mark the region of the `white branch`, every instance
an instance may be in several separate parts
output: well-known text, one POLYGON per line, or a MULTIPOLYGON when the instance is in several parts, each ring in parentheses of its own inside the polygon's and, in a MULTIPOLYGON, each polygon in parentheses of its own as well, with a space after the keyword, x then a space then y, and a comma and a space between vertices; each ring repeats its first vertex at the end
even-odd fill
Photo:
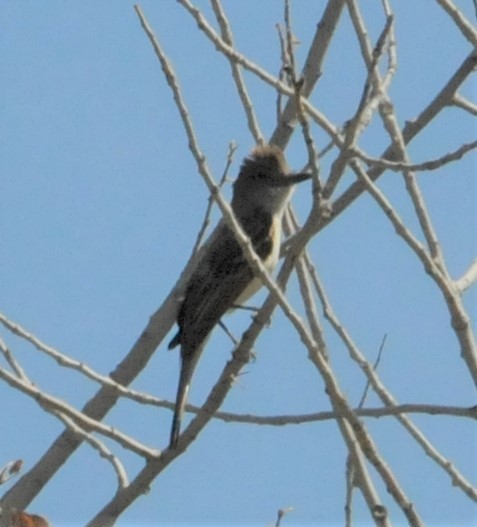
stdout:
POLYGON ((125 448, 145 458, 152 458, 157 457, 158 451, 150 448, 121 432, 113 427, 105 425, 87 416, 69 405, 62 400, 47 394, 35 386, 29 383, 22 381, 0 367, 0 378, 7 382, 10 386, 22 392, 32 398, 43 408, 50 413, 57 416, 57 412, 64 414, 72 419, 86 431, 91 430, 95 431, 115 441, 125 448))
POLYGON ((115 456, 112 453, 105 445, 91 434, 87 432, 80 427, 69 417, 63 413, 58 411, 53 411, 54 415, 62 421, 68 429, 69 429, 83 440, 92 446, 92 448, 98 452, 100 456, 108 461, 112 466, 117 478, 119 490, 127 487, 128 483, 128 479, 126 471, 119 459, 115 456))
POLYGON ((472 115, 477 116, 477 105, 476 105, 468 100, 464 97, 457 93, 456 93, 453 98, 452 103, 454 105, 461 108, 466 111, 470 113, 472 115))
POLYGON ((455 286, 461 295, 466 289, 471 287, 477 280, 477 258, 474 261, 464 274, 457 280, 455 282, 455 286))
POLYGON ((28 377, 19 363, 15 358, 3 340, 0 337, 0 351, 4 356, 7 362, 18 377, 20 379, 24 382, 32 383, 31 382, 28 377))
MULTIPOLYGON (((173 404, 167 402, 145 393, 126 388, 120 384, 112 380, 111 377, 102 375, 84 363, 73 359, 41 341, 40 339, 25 329, 20 325, 7 318, 4 314, 0 313, 0 323, 15 335, 25 340, 30 343, 43 353, 55 360, 60 366, 72 369, 92 380, 115 390, 120 395, 140 403, 161 407, 173 408, 173 404)), ((3 350, 0 339, 0 351, 4 351, 3 350)), ((20 368, 20 364, 16 363, 16 369, 20 368)), ((11 361, 13 358, 10 353, 11 361)))
POLYGON ((437 0, 441 7, 445 10, 455 23, 456 25, 464 36, 471 44, 475 48, 477 48, 477 32, 472 25, 457 8, 450 0, 437 0))

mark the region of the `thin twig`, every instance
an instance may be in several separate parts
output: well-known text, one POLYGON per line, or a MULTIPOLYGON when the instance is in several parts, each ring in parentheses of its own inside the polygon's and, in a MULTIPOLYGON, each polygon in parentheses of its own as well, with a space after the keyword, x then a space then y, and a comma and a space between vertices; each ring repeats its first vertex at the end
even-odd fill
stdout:
POLYGON ((457 93, 453 96, 452 104, 468 112, 472 115, 477 116, 477 105, 471 102, 464 97, 457 93))
MULTIPOLYGON (((417 217, 433 260, 440 268, 443 274, 447 276, 447 272, 443 255, 439 243, 423 198, 414 175, 412 171, 404 170, 403 175, 408 193, 411 199, 417 217)), ((377 71, 373 71, 372 80, 375 90, 381 94, 379 112, 385 128, 398 154, 398 159, 408 163, 409 161, 406 149, 404 138, 395 115, 393 105, 386 91, 386 87, 382 85, 380 77, 377 71)), ((356 32, 360 41, 363 58, 368 67, 372 67, 375 60, 375 54, 371 53, 366 30, 356 0, 348 0, 348 5, 353 7, 352 18, 356 32)))
POLYGON ((285 507, 287 508, 282 508, 278 510, 277 515, 277 519, 275 525, 275 527, 280 527, 281 525, 281 521, 285 515, 293 511, 293 507, 285 507))
MULTIPOLYGON (((462 84, 474 70, 477 63, 477 51, 473 50, 466 57, 446 83, 432 100, 415 119, 407 122, 402 131, 403 141, 407 144, 431 123, 442 110, 452 103, 453 97, 462 84)), ((317 232, 325 227, 329 222, 336 218, 348 207, 365 191, 366 187, 360 179, 345 190, 332 204, 332 216, 325 222, 320 223, 315 226, 317 232)), ((391 143, 380 157, 386 159, 394 161, 401 157, 395 145, 391 143)), ((309 115, 326 131, 330 130, 328 122, 321 120, 322 116, 315 115, 313 109, 307 108, 309 115)), ((382 174, 384 170, 379 167, 373 167, 368 172, 369 179, 376 181, 382 174)), ((335 135, 336 146, 341 147, 342 141, 339 136, 335 135)), ((334 134, 338 133, 333 126, 334 134)), ((350 167, 354 169, 352 162, 350 167)))
MULTIPOLYGON (((375 392, 386 406, 393 407, 397 407, 397 402, 380 380, 377 374, 356 346, 334 313, 316 273, 311 269, 314 284, 324 311, 325 316, 337 334, 345 345, 352 360, 356 362, 369 380, 375 392)), ((420 430, 411 421, 406 415, 400 413, 395 416, 421 447, 428 456, 436 462, 450 477, 453 485, 457 486, 470 498, 477 501, 477 491, 465 478, 450 461, 440 454, 438 450, 431 444, 420 430)), ((477 407, 473 407, 472 411, 477 411, 477 407)))
MULTIPOLYGON (((387 337, 386 333, 381 342, 381 344, 375 361, 373 365, 373 370, 376 371, 381 359, 382 354, 387 337)), ((370 379, 367 379, 367 381, 361 398, 358 404, 358 408, 362 408, 365 402, 369 389, 371 385, 370 379)))
MULTIPOLYGON (((15 335, 23 339, 33 345, 36 349, 50 357, 54 360, 61 366, 74 370, 88 378, 100 384, 113 390, 117 394, 143 404, 151 405, 161 407, 174 408, 174 403, 168 403, 149 394, 126 388, 122 385, 116 382, 109 376, 101 375, 83 362, 75 360, 46 344, 17 323, 13 322, 0 312, 0 323, 15 335)), ((28 378, 23 379, 28 381, 28 378)))
POLYGON ((470 266, 460 278, 455 281, 455 287, 461 295, 465 290, 469 288, 476 283, 477 279, 477 260, 476 258, 470 266))
POLYGON ((218 323, 221 328, 229 338, 235 346, 240 342, 235 338, 235 337, 230 331, 226 325, 225 323, 220 320, 219 321, 218 323))
POLYGON ((392 161, 371 157, 367 155, 361 150, 355 147, 351 148, 351 153, 364 162, 370 167, 378 167, 385 170, 400 171, 411 171, 415 172, 420 171, 431 171, 439 169, 445 165, 460 159, 469 152, 477 148, 477 141, 472 141, 474 142, 464 144, 454 151, 448 153, 438 158, 431 160, 413 164, 404 162, 392 161))
MULTIPOLYGON (((254 110, 253 105, 247 90, 240 67, 235 61, 229 60, 233 78, 246 115, 248 127, 256 143, 260 144, 264 142, 264 137, 262 133, 254 110)), ((223 40, 230 46, 234 47, 231 28, 222 6, 219 0, 211 0, 213 10, 220 27, 223 40)))
POLYGON ((140 442, 112 427, 103 424, 88 417, 83 413, 75 409, 62 400, 48 394, 32 384, 22 381, 5 370, 0 367, 0 377, 12 387, 20 391, 36 401, 41 407, 49 413, 58 417, 58 412, 64 414, 72 419, 85 430, 90 430, 95 431, 115 441, 125 448, 146 459, 158 456, 158 451, 141 444, 140 442))
MULTIPOLYGON (((195 242, 192 251, 192 255, 195 255, 198 249, 201 244, 205 234, 210 222, 210 217, 212 209, 214 203, 214 199, 212 194, 210 194, 208 200, 208 204, 205 212, 204 217, 195 242)), ((218 184, 218 188, 222 188, 226 181, 228 176, 229 171, 233 161, 233 157, 238 146, 233 142, 229 143, 229 147, 226 164, 221 178, 218 184)))
MULTIPOLYGON (((354 407, 353 410, 357 416, 379 419, 380 418, 405 414, 420 414, 432 416, 462 417, 477 421, 477 406, 466 407, 417 403, 396 404, 392 406, 365 408, 354 407)), ((214 418, 228 423, 247 424, 278 427, 287 426, 293 426, 324 421, 335 420, 344 416, 344 414, 334 411, 326 411, 304 414, 292 414, 261 416, 249 413, 243 414, 227 412, 218 410, 214 414, 214 418)), ((189 404, 187 406, 188 412, 197 414, 202 411, 202 407, 189 404)))
POLYGON ((59 419, 75 434, 81 437, 81 439, 87 442, 92 448, 98 452, 100 456, 108 461, 112 466, 117 478, 118 486, 118 490, 126 488, 128 484, 128 479, 126 471, 120 460, 107 448, 105 444, 93 436, 92 434, 88 433, 75 423, 75 421, 61 412, 56 412, 55 410, 54 415, 59 419))
MULTIPOLYGON (((278 75, 278 79, 282 82, 286 82, 287 76, 286 67, 288 60, 287 58, 285 38, 280 24, 276 24, 277 31, 280 47, 281 64, 278 75)), ((283 114, 283 95, 281 91, 277 89, 276 108, 276 116, 277 126, 281 122, 283 114)))
POLYGON ((322 186, 319 178, 318 155, 316 147, 312 137, 310 126, 305 114, 302 102, 302 94, 305 83, 304 77, 297 78, 296 71, 296 64, 294 50, 294 39, 291 24, 291 17, 289 0, 285 0, 285 7, 284 14, 286 33, 286 38, 283 47, 283 64, 282 69, 287 72, 290 83, 294 90, 295 103, 296 107, 297 117, 301 127, 308 155, 308 166, 311 170, 313 183, 313 199, 317 202, 321 202, 322 196, 322 186))
MULTIPOLYGON (((381 96, 381 92, 375 88, 374 80, 377 75, 376 70, 384 49, 384 45, 392 27, 393 21, 393 16, 386 17, 386 22, 372 53, 372 57, 367 65, 368 73, 355 114, 348 122, 344 134, 344 139, 340 153, 333 163, 331 168, 329 177, 326 183, 323 192, 324 199, 329 199, 343 176, 346 167, 352 154, 350 149, 354 146, 359 135, 369 123, 373 112, 381 96)), ((354 4, 348 0, 348 6, 354 4)))
POLYGON ((469 22, 458 8, 449 0, 437 0, 440 5, 447 13, 454 22, 464 36, 474 48, 477 48, 477 32, 473 25, 469 22))
MULTIPOLYGON (((326 3, 326 7, 320 20, 316 26, 316 31, 311 44, 301 72, 299 77, 304 79, 304 85, 301 93, 303 98, 307 98, 311 93, 315 87, 321 75, 321 70, 333 36, 338 26, 345 2, 344 0, 334 0, 326 3)), ((270 143, 279 145, 282 149, 287 145, 296 125, 296 116, 295 99, 290 97, 284 109, 279 114, 280 119, 271 137, 270 143)), ((330 132, 333 140, 338 140, 338 133, 334 126, 325 118, 324 121, 330 132)), ((307 112, 312 106, 304 103, 307 112)), ((320 119, 324 117, 320 113, 316 118, 320 119)))
MULTIPOLYGON (((360 486, 360 479, 357 475, 356 467, 353 459, 351 455, 348 455, 346 460, 345 475, 346 486, 345 495, 345 523, 346 527, 351 527, 352 523, 352 514, 353 492, 354 488, 360 486)), ((361 399, 358 404, 358 408, 361 409, 364 405, 371 382, 368 377, 361 399)), ((382 341, 374 364, 373 365, 373 370, 376 371, 380 361, 386 338, 386 334, 382 341)))
POLYGON ((418 257, 427 273, 433 278, 443 295, 451 317, 451 324, 461 345, 461 352, 475 385, 477 386, 477 343, 467 313, 459 295, 452 281, 442 273, 441 266, 437 265, 422 245, 409 231, 402 220, 381 191, 369 177, 359 166, 355 165, 355 172, 365 185, 372 196, 394 226, 396 232, 406 243, 418 257))
POLYGON ((4 341, 0 337, 0 351, 5 358, 7 362, 18 377, 24 382, 32 383, 21 366, 18 361, 17 361, 4 341))
MULTIPOLYGON (((305 308, 307 318, 313 337, 325 359, 328 360, 328 351, 323 328, 318 314, 315 300, 312 293, 312 289, 310 285, 309 275, 305 264, 310 265, 311 260, 306 250, 297 263, 297 273, 301 295, 305 308)), ((298 224, 296 218, 291 209, 289 209, 285 217, 284 226, 288 234, 292 229, 295 233, 298 229, 298 224)))

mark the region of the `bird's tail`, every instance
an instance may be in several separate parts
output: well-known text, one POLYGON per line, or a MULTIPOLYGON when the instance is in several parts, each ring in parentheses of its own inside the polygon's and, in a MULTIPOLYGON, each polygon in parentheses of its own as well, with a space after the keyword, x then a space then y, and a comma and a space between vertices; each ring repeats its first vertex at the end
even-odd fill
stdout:
POLYGON ((187 400, 191 379, 200 355, 201 347, 198 348, 191 353, 184 353, 183 348, 181 351, 181 368, 174 412, 170 437, 170 448, 175 448, 177 444, 180 432, 182 418, 187 400))

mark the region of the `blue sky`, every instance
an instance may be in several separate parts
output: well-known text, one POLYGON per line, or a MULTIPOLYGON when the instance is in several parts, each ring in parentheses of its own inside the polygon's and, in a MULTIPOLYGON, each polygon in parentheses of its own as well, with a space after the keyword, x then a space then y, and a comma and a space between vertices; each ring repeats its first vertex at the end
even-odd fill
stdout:
MULTIPOLYGON (((186 137, 158 62, 129 1, 25 3, 6 0, 0 5, 2 62, 2 174, 0 311, 52 346, 107 375, 124 356, 175 283, 188 258, 209 197, 187 147, 186 137)), ((370 197, 364 196, 312 241, 309 248, 334 308, 364 354, 373 361, 385 333, 388 339, 378 373, 399 402, 475 405, 475 392, 449 325, 449 317, 438 290, 370 197)), ((138 500, 118 522, 120 526, 159 524, 211 524, 270 525, 280 507, 294 507, 282 525, 343 525, 345 447, 334 422, 278 428, 212 422, 190 449, 158 478, 149 494, 138 500)), ((184 9, 172 2, 143 1, 140 5, 175 67, 204 153, 216 180, 222 173, 230 140, 238 145, 232 174, 253 145, 226 63, 199 31, 184 9)), ((330 409, 321 380, 308 360, 306 351, 278 309, 256 345, 257 360, 249 365, 223 406, 227 411, 265 415, 312 412, 330 409)), ((416 0, 410 11, 408 2, 395 2, 398 68, 390 93, 401 124, 415 117, 437 92, 470 51, 470 46, 435 2, 416 0)), ((476 507, 434 466, 397 423, 388 418, 367 422, 379 447, 427 525, 470 525, 476 507)), ((439 171, 418 175, 452 276, 459 277, 476 257, 475 155, 439 171)), ((29 508, 49 518, 53 525, 84 525, 114 493, 115 481, 109 466, 87 446, 80 448, 29 508)), ((365 73, 348 17, 344 14, 312 100, 336 125, 350 118, 360 97, 365 73)), ((61 424, 30 400, 1 383, 0 394, 7 410, 0 435, 0 464, 22 457, 27 471, 62 430, 61 424)), ((280 56, 275 25, 283 19, 282 1, 224 2, 239 50, 273 74, 278 72, 280 56)), ((0 332, 37 386, 80 407, 97 390, 93 384, 53 363, 1 328, 0 332)), ((475 424, 454 418, 422 415, 411 418, 470 481, 477 481, 475 424)), ((461 111, 448 109, 408 147, 413 163, 435 158, 475 139, 475 122, 461 111)), ((146 409, 123 401, 105 421, 157 448, 166 446, 171 418, 170 411, 146 409)), ((178 356, 163 343, 133 387, 172 401, 178 375, 178 356)), ((201 403, 229 356, 231 346, 220 331, 215 332, 194 379, 190 401, 201 403)), ((328 327, 330 358, 351 404, 358 403, 365 381, 328 327)), ((292 1, 293 28, 300 41, 296 59, 302 64, 325 2, 292 1)), ((245 77, 266 138, 275 127, 275 93, 246 73, 245 77)), ((388 173, 379 185, 416 233, 417 225, 400 176, 388 173)), ((364 134, 359 145, 377 157, 389 143, 377 119, 364 134)), ((378 2, 367 2, 362 7, 372 40, 376 39, 384 23, 378 2)), ((307 156, 297 132, 286 154, 291 167, 300 169, 307 156)), ((303 220, 310 207, 309 187, 303 185, 295 194, 294 206, 303 220)), ((251 315, 239 312, 226 322, 238 336, 249 325, 251 315)), ((142 463, 113 446, 132 476, 142 463)), ((358 498, 356 506, 357 523, 369 524, 368 514, 358 498)), ((464 297, 475 323, 476 287, 464 297)), ((303 313, 294 279, 289 285, 289 299, 303 313)), ((476 92, 475 79, 468 80, 460 92, 470 99, 476 92)), ((456 2, 473 21, 471 2, 456 2)), ((395 526, 404 520, 391 504, 395 526)), ((315 129, 315 138, 322 146, 326 137, 315 129)), ((197 3, 210 18, 209 4, 197 3)), ((265 296, 261 292, 252 302, 258 306, 265 296)), ((325 175, 332 158, 322 164, 325 175)), ((369 405, 380 403, 370 394, 369 405)))

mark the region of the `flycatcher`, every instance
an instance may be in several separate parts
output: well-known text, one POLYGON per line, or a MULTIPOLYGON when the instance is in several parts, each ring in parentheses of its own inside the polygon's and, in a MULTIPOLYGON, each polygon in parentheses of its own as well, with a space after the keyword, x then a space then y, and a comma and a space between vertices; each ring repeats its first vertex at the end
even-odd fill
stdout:
MULTIPOLYGON (((169 446, 175 447, 179 437, 181 421, 192 376, 208 335, 228 310, 244 303, 262 286, 261 280, 255 276, 234 235, 225 222, 221 220, 205 254, 187 284, 185 295, 177 316, 179 330, 169 344, 169 349, 181 345, 181 368, 169 446)), ((260 257, 268 272, 272 272, 278 260, 280 250, 282 217, 294 184, 310 179, 311 175, 306 173, 294 174, 290 172, 282 152, 277 146, 256 146, 249 158, 245 158, 233 187, 232 209, 237 219, 250 239, 256 253, 260 257)))

